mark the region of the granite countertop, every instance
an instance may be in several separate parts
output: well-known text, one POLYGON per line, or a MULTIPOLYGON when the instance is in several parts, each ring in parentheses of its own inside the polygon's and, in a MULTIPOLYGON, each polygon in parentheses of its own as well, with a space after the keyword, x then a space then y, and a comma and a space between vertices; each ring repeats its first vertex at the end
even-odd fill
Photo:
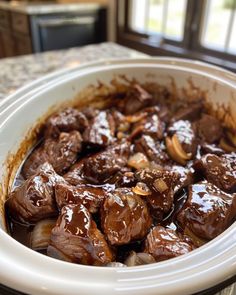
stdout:
MULTIPOLYGON (((108 42, 106 43, 102 43, 98 45, 89 45, 84 47, 68 49, 68 50, 53 51, 37 54, 11 58, 0 59, 0 100, 2 100, 8 95, 12 93, 18 88, 43 76, 54 71, 68 68, 72 68, 84 63, 112 58, 136 58, 149 57, 146 55, 113 43, 108 42)), ((236 295, 236 285, 231 285, 216 295, 236 295)), ((0 293, 1 294, 9 294, 7 289, 6 293, 0 293)))
POLYGON ((112 58, 125 58, 146 57, 148 56, 144 54, 113 43, 107 42, 96 45, 90 45, 79 48, 75 48, 57 51, 53 51, 42 53, 11 58, 0 59, 0 100, 26 84, 54 71, 68 68, 72 68, 84 63, 112 58))
POLYGON ((97 3, 69 3, 65 4, 59 3, 42 3, 38 4, 32 3, 28 3, 23 1, 21 2, 14 2, 10 3, 6 2, 1 2, 0 0, 0 8, 11 11, 23 13, 32 15, 37 14, 37 15, 41 14, 60 13, 71 12, 75 12, 87 10, 96 10, 100 7, 105 6, 97 3))

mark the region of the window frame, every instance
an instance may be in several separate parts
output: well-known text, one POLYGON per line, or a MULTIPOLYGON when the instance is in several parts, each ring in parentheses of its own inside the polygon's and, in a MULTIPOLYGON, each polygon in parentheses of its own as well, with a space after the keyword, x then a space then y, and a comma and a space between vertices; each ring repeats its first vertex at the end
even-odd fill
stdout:
POLYGON ((207 0, 187 0, 186 13, 184 24, 183 37, 183 41, 177 41, 169 39, 165 37, 156 40, 152 38, 147 34, 136 32, 129 28, 129 12, 131 0, 116 0, 116 39, 119 44, 136 49, 151 55, 168 55, 187 58, 196 59, 227 68, 229 70, 236 72, 236 54, 234 55, 230 53, 216 50, 212 48, 204 47, 201 43, 201 29, 204 17, 204 10, 207 0))

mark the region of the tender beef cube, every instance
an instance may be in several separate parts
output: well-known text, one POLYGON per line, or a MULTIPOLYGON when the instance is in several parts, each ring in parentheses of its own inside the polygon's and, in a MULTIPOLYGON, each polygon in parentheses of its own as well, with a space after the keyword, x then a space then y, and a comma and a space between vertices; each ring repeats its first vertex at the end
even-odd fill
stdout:
POLYGON ((202 144, 201 145, 201 153, 204 154, 209 154, 207 153, 215 154, 219 156, 225 153, 225 151, 216 145, 214 144, 210 144, 204 143, 202 144))
POLYGON ((87 158, 83 158, 73 165, 67 173, 63 176, 66 181, 70 184, 74 185, 78 185, 86 183, 86 181, 83 177, 83 172, 84 162, 86 159, 87 158))
POLYGON ((189 186, 188 191, 188 198, 184 206, 180 212, 178 216, 178 220, 183 228, 187 227, 197 236, 204 239, 213 239, 225 230, 232 222, 236 215, 236 194, 231 195, 224 192, 214 185, 203 180, 202 182, 195 184, 189 186))
POLYGON ((223 130, 220 121, 214 117, 207 114, 203 114, 200 120, 196 123, 198 136, 205 142, 212 144, 213 143, 218 142, 221 138, 223 134, 223 130))
POLYGON ((34 174, 38 167, 45 162, 49 162, 53 167, 57 173, 62 174, 76 162, 78 153, 81 151, 82 145, 82 139, 80 133, 77 131, 73 131, 69 133, 60 133, 59 138, 55 139, 50 138, 46 139, 43 145, 35 150, 31 154, 26 161, 23 167, 23 175, 27 178, 34 174))
POLYGON ((198 145, 196 133, 194 125, 189 121, 187 120, 178 120, 180 121, 176 121, 169 126, 168 129, 168 133, 171 137, 172 136, 176 134, 177 138, 183 149, 186 153, 191 153, 192 157, 194 157, 197 151, 197 147, 198 145))
POLYGON ((6 202, 6 206, 7 210, 13 219, 17 220, 24 223, 35 223, 40 220, 57 215, 57 211, 56 204, 54 198, 54 188, 57 183, 61 183, 66 182, 61 176, 57 175, 53 168, 49 163, 46 163, 39 167, 37 172, 27 180, 19 187, 17 187, 14 191, 10 193, 9 197, 6 202))
POLYGON ((133 193, 131 189, 127 188, 119 188, 110 194, 105 200, 102 208, 101 209, 101 224, 103 231, 111 245, 121 245, 129 243, 136 240, 143 239, 147 234, 152 223, 152 219, 150 215, 146 204, 140 197, 133 193))
POLYGON ((174 166, 170 167, 170 170, 178 174, 179 175, 179 179, 177 181, 176 185, 174 189, 174 192, 176 192, 185 187, 186 187, 194 182, 194 170, 193 168, 189 168, 178 165, 172 165, 174 166))
POLYGON ((150 232, 147 236, 145 243, 145 248, 144 252, 151 254, 155 259, 157 261, 162 261, 182 255, 186 254, 195 249, 195 247, 191 239, 186 236, 183 236, 175 231, 171 229, 160 226, 155 226, 150 232))
POLYGON ((182 107, 175 113, 174 113, 172 121, 186 120, 193 121, 199 118, 203 109, 203 101, 201 100, 199 101, 198 101, 188 105, 187 107, 182 107))
POLYGON ((126 166, 129 155, 130 149, 130 143, 125 141, 111 146, 110 146, 104 151, 98 153, 88 158, 84 161, 83 173, 86 180, 90 181, 93 183, 103 183, 108 180, 123 167, 126 166))
POLYGON ((165 125, 159 118, 157 114, 153 114, 144 118, 134 125, 133 130, 130 136, 131 139, 137 138, 138 137, 142 135, 142 134, 151 136, 152 137, 156 140, 160 140, 163 139, 165 125))
POLYGON ((112 112, 111 113, 114 120, 115 126, 116 131, 119 132, 125 132, 129 131, 130 127, 130 121, 129 123, 126 116, 125 116, 120 112, 116 110, 112 110, 112 112))
POLYGON ((208 181, 212 183, 221 189, 227 192, 236 192, 236 153, 232 153, 230 154, 225 154, 219 157, 219 156, 212 154, 208 154, 204 155, 201 159, 196 161, 194 165, 195 170, 199 173, 202 173, 208 181))
POLYGON ((83 205, 73 204, 72 205, 64 206, 54 228, 52 229, 51 238, 47 253, 50 256, 71 262, 89 265, 101 266, 105 265, 113 260, 113 254, 106 241, 102 233, 98 229, 89 212, 83 205))
POLYGON ((165 151, 165 146, 148 135, 143 135, 140 139, 135 142, 135 150, 136 152, 140 152, 144 154, 148 157, 149 160, 153 161, 158 164, 164 164, 168 162, 170 160, 169 157, 165 151))
POLYGON ((109 145, 114 141, 115 131, 115 123, 113 118, 111 114, 107 111, 101 111, 90 121, 89 126, 85 131, 83 135, 84 140, 87 144, 104 147, 109 145))
POLYGON ((115 183, 116 187, 132 187, 136 184, 136 180, 133 172, 129 171, 125 172, 118 172, 115 176, 115 180, 114 185, 115 183))
POLYGON ((69 132, 75 130, 82 132, 88 127, 88 121, 85 115, 81 112, 74 108, 69 107, 60 112, 53 115, 47 120, 45 127, 45 137, 58 137, 61 132, 69 132))
POLYGON ((143 88, 138 84, 135 84, 132 89, 128 92, 124 100, 123 102, 122 100, 122 109, 123 111, 126 115, 133 114, 143 108, 153 104, 154 100, 153 101, 153 96, 149 93, 143 88))
POLYGON ((180 176, 176 173, 171 171, 158 169, 151 169, 146 169, 138 170, 135 175, 138 181, 146 184, 152 193, 144 198, 148 203, 151 209, 151 211, 156 219, 162 218, 163 213, 169 212, 173 204, 174 198, 174 187, 175 187, 180 176))
POLYGON ((81 204, 85 206, 91 214, 92 213, 96 213, 98 210, 105 197, 105 192, 102 188, 89 185, 86 185, 74 186, 64 183, 58 183, 55 187, 55 197, 57 204, 60 209, 64 206, 70 204, 81 204))

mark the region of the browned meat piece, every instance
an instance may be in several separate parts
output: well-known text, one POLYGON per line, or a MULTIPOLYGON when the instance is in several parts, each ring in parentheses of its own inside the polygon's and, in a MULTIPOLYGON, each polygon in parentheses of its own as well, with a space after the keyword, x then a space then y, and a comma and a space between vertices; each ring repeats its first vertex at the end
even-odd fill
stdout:
POLYGON ((220 157, 216 155, 212 154, 208 154, 204 155, 201 159, 196 161, 194 165, 195 170, 199 173, 201 173, 205 176, 207 180, 215 185, 221 189, 230 192, 236 192, 236 153, 229 154, 225 154, 220 157))
POLYGON ((204 141, 211 144, 215 142, 217 142, 221 139, 223 131, 220 121, 216 119, 216 118, 206 114, 203 114, 201 118, 198 122, 196 122, 198 136, 204 141))
POLYGON ((127 162, 130 150, 130 143, 126 141, 109 147, 104 151, 100 152, 88 158, 84 161, 84 165, 83 170, 84 178, 93 183, 103 183, 109 179, 123 167, 127 164, 127 162))
POLYGON ((48 249, 48 255, 59 259, 81 264, 101 266, 105 265, 113 260, 113 254, 106 241, 102 233, 98 229, 89 212, 83 205, 69 205, 63 207, 60 215, 55 226, 52 230, 51 239, 48 249))
POLYGON ((115 130, 115 123, 113 118, 111 114, 106 111, 100 111, 91 121, 88 128, 84 131, 83 137, 85 142, 91 145, 100 146, 107 146, 111 144, 114 140, 115 130))
POLYGON ((131 139, 137 138, 143 134, 148 135, 152 137, 156 140, 161 140, 163 137, 165 125, 159 118, 157 114, 153 114, 144 118, 134 125, 133 130, 130 136, 131 139))
POLYGON ((105 201, 101 210, 101 223, 103 231, 111 245, 121 245, 129 243, 132 241, 144 238, 152 224, 152 220, 145 202, 138 196, 131 191, 133 190, 126 188, 120 188, 111 193, 105 201))
POLYGON ((205 181, 189 186, 188 191, 188 198, 184 206, 180 212, 178 216, 178 220, 183 228, 187 227, 197 236, 204 239, 213 239, 225 230, 232 222, 236 215, 236 194, 231 195, 222 191, 214 185, 205 181))
POLYGON ((202 102, 201 100, 190 104, 189 103, 187 107, 182 107, 175 113, 174 113, 172 121, 186 120, 193 121, 199 118, 203 109, 203 100, 202 102))
POLYGON ((43 145, 31 153, 31 154, 26 161, 23 167, 23 175, 27 178, 34 174, 38 167, 45 162, 49 162, 53 167, 57 173, 62 174, 72 166, 76 162, 78 153, 81 151, 82 143, 82 139, 80 133, 77 131, 73 131, 69 133, 60 133, 59 138, 55 139, 50 138, 46 139, 43 145))
POLYGON ((65 180, 69 183, 73 185, 78 185, 86 183, 86 179, 85 181, 83 177, 83 172, 84 162, 86 158, 83 158, 83 159, 79 161, 71 167, 69 171, 63 176, 65 180))
POLYGON ((60 176, 56 174, 53 168, 48 162, 39 167, 35 175, 32 176, 27 180, 19 187, 9 194, 9 198, 6 202, 6 207, 12 218, 19 221, 26 223, 35 223, 40 220, 57 215, 57 211, 55 202, 54 197, 54 188, 57 183, 62 183, 66 181, 60 176))
POLYGON ((190 153, 192 158, 194 157, 197 151, 197 146, 198 144, 195 130, 194 126, 190 121, 184 120, 178 120, 180 121, 176 121, 169 126, 168 129, 168 134, 171 136, 176 135, 178 139, 178 140, 181 145, 183 149, 187 154, 190 153))
POLYGON ((135 142, 135 151, 140 152, 144 154, 148 157, 149 160, 153 161, 158 164, 162 164, 166 163, 170 160, 169 157, 165 151, 165 149, 164 145, 155 140, 151 137, 148 135, 143 135, 140 139, 135 142))
POLYGON ((144 252, 151 254, 157 261, 161 261, 176 257, 181 255, 186 254, 195 249, 195 248, 191 240, 187 236, 183 236, 171 229, 160 226, 155 226, 150 232, 147 236, 145 243, 145 248, 144 252))
POLYGON ((133 172, 129 171, 124 171, 124 172, 121 170, 115 175, 114 176, 110 181, 109 179, 109 183, 114 183, 116 187, 131 187, 135 186, 136 182, 136 180, 133 172))
POLYGON ((102 188, 86 185, 75 186, 69 185, 65 183, 58 183, 55 187, 55 197, 57 204, 60 209, 64 206, 70 204, 81 204, 85 206, 91 214, 92 213, 96 213, 98 210, 105 197, 105 192, 102 188))
POLYGON ((126 97, 122 103, 122 109, 123 111, 126 115, 135 113, 143 108, 153 104, 153 96, 144 89, 138 84, 135 84, 131 90, 127 93, 126 97))
POLYGON ((193 168, 189 168, 178 165, 172 165, 174 166, 170 167, 170 170, 176 173, 180 176, 178 180, 177 181, 176 185, 174 189, 174 192, 176 192, 185 187, 186 187, 194 182, 194 170, 193 168))
POLYGON ((201 153, 203 154, 212 153, 210 154, 215 154, 219 156, 225 153, 225 151, 216 145, 214 144, 210 144, 204 143, 202 144, 201 145, 201 153))
POLYGON ((162 214, 169 212, 173 204, 174 196, 174 188, 176 185, 179 178, 178 174, 174 172, 166 170, 150 169, 144 169, 137 171, 135 175, 138 181, 146 184, 150 190, 151 193, 144 198, 148 203, 155 218, 162 218, 162 214))
POLYGON ((62 132, 69 132, 75 130, 79 130, 77 131, 83 132, 88 125, 88 121, 86 117, 83 113, 78 111, 77 109, 71 108, 67 108, 62 111, 51 116, 47 121, 45 127, 45 137, 56 137, 62 132))

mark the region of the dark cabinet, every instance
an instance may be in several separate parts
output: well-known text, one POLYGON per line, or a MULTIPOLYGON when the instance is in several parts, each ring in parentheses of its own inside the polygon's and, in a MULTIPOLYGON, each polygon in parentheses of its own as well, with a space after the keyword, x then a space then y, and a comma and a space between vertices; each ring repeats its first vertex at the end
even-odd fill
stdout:
POLYGON ((106 31, 107 21, 106 8, 98 6, 96 9, 87 7, 86 9, 79 9, 75 11, 68 10, 68 12, 56 12, 33 14, 22 13, 0 9, 0 57, 7 57, 51 50, 62 49, 106 41, 106 31))

